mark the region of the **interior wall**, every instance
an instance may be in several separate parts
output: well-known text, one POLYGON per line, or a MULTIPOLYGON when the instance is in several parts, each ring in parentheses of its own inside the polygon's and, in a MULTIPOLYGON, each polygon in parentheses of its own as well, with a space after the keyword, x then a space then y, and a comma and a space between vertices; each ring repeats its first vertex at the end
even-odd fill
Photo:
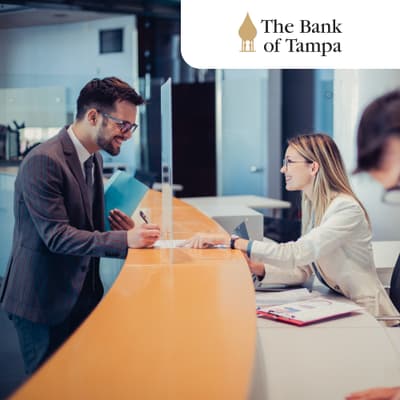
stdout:
POLYGON ((183 186, 183 190, 175 194, 180 197, 209 196, 216 196, 216 170, 215 133, 215 90, 214 83, 184 84, 173 84, 172 120, 173 132, 173 182, 183 186), (200 108, 187 99, 196 99, 197 103, 202 105, 200 108))
MULTIPOLYGON (((116 16, 116 17, 76 23, 8 29, 0 29, 0 88, 31 88, 61 86, 66 87, 66 118, 59 123, 60 128, 66 122, 72 122, 75 112, 76 100, 83 85, 95 77, 117 76, 138 88, 137 33, 135 16, 116 16), (123 28, 123 52, 117 53, 100 54, 99 43, 99 30, 104 29, 116 29, 123 28)), ((132 169, 135 163, 133 155, 138 144, 131 140, 122 147, 121 153, 118 157, 105 156, 105 162, 127 163, 132 169)), ((27 98, 30 103, 22 107, 32 108, 32 100, 27 98)), ((42 126, 48 126, 44 120, 42 126)))
POLYGON ((217 181, 218 195, 235 195, 246 194, 280 198, 280 191, 279 170, 280 158, 277 150, 281 145, 281 134, 280 117, 281 99, 280 70, 225 70, 218 72, 216 80, 216 92, 217 110, 216 114, 217 138, 217 181))
POLYGON ((334 70, 330 69, 316 69, 314 76, 314 95, 315 99, 314 102, 315 106, 314 121, 314 131, 326 133, 333 137, 333 99, 334 97, 333 90, 334 70))
MULTIPOLYGON (((315 92, 314 88, 315 82, 315 70, 305 70, 295 69, 293 70, 282 70, 282 137, 281 160, 283 159, 287 146, 287 139, 295 136, 301 134, 309 133, 314 131, 315 109, 315 92)), ((301 199, 300 192, 290 192, 285 190, 284 178, 281 174, 282 199, 292 202, 292 206, 295 210, 300 208, 301 204, 301 199)))

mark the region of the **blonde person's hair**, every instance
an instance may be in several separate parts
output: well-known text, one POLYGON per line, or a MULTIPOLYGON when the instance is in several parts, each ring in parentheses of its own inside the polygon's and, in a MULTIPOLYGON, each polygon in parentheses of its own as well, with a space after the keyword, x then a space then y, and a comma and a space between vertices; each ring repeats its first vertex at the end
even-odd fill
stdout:
POLYGON ((323 216, 328 206, 337 194, 346 194, 352 197, 357 201, 364 212, 366 218, 369 224, 369 217, 364 207, 351 188, 348 177, 345 170, 342 158, 336 144, 330 136, 320 133, 300 135, 288 140, 288 145, 297 151, 305 160, 319 163, 319 169, 315 177, 313 185, 312 197, 310 200, 303 192, 302 197, 302 233, 308 230, 312 221, 314 226, 320 225, 323 216))

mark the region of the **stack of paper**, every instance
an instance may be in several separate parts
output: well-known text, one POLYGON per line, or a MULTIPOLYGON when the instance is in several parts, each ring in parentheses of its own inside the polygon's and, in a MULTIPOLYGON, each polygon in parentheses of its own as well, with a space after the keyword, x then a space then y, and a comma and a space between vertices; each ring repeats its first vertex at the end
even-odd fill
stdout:
POLYGON ((287 303, 309 299, 317 296, 320 294, 310 292, 307 288, 295 289, 277 292, 256 292, 256 306, 264 306, 279 305, 287 303))

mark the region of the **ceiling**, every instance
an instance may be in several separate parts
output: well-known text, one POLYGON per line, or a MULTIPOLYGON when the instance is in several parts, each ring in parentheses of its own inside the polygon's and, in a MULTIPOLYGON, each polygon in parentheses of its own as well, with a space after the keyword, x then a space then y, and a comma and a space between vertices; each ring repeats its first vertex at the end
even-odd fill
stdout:
POLYGON ((12 3, 0 3, 0 29, 14 28, 31 26, 78 22, 106 18, 120 14, 128 14, 145 15, 155 17, 179 19, 180 13, 180 0, 104 0, 100 2, 95 0, 68 0, 24 1, 12 0, 12 3))

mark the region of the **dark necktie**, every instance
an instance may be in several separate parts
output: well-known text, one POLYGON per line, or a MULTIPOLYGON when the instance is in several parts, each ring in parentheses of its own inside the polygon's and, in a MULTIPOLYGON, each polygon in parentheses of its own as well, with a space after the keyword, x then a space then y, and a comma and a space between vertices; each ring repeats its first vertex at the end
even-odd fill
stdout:
POLYGON ((93 165, 94 167, 93 160, 93 155, 92 155, 84 162, 85 178, 87 189, 90 208, 92 211, 93 200, 94 196, 93 179, 93 165))
MULTIPOLYGON (((92 155, 84 162, 85 180, 87 188, 88 198, 89 202, 90 216, 93 220, 93 209, 94 191, 93 178, 94 156, 92 155)), ((89 270, 84 285, 86 287, 89 285, 91 280, 91 288, 92 292, 96 292, 96 273, 95 260, 93 257, 90 259, 89 270)))

